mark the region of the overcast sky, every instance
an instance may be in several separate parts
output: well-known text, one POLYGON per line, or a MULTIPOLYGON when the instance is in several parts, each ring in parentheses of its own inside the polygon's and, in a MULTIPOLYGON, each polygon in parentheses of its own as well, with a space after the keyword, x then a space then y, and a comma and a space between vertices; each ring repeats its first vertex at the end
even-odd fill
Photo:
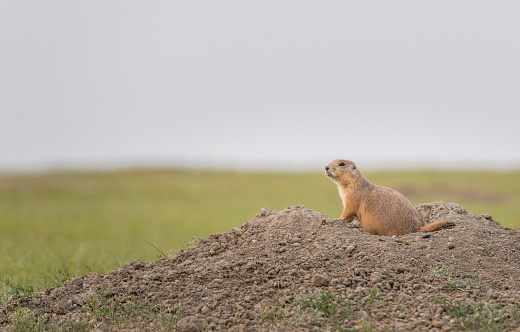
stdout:
POLYGON ((520 1, 279 1, 68 1, 0 1, 0 170, 167 163, 208 167, 215 165, 307 167, 324 164, 335 158, 347 158, 363 165, 386 167, 392 165, 459 165, 500 167, 520 164, 520 1))

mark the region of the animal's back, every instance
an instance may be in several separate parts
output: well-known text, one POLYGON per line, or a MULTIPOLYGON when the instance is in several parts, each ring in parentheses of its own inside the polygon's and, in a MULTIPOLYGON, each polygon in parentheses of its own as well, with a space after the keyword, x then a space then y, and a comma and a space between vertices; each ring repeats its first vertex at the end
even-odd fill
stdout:
POLYGON ((384 236, 401 235, 412 232, 416 232, 422 225, 422 218, 413 205, 407 198, 398 192, 390 188, 378 185, 375 185, 362 202, 360 209, 359 221, 363 228, 370 233, 384 236))

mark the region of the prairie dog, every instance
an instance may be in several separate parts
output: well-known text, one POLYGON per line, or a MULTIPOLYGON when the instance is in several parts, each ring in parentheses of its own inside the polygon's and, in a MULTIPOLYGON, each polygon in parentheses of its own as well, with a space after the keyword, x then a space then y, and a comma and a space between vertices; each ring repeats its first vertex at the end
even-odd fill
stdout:
POLYGON ((353 161, 345 160, 335 160, 325 167, 325 174, 336 183, 343 202, 343 212, 339 219, 349 222, 357 219, 364 230, 375 235, 385 236, 402 235, 415 232, 428 232, 453 227, 455 223, 446 221, 437 221, 424 227, 422 217, 410 201, 400 193, 390 188, 371 183, 361 173, 353 161))

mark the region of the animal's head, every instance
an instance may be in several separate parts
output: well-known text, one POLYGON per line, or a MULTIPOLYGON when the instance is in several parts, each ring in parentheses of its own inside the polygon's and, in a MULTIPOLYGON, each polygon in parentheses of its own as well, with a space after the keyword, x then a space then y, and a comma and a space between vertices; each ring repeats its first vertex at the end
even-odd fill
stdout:
POLYGON ((330 178, 337 183, 341 183, 347 185, 354 182, 361 177, 361 174, 354 162, 347 160, 339 159, 333 161, 325 166, 325 174, 330 178))

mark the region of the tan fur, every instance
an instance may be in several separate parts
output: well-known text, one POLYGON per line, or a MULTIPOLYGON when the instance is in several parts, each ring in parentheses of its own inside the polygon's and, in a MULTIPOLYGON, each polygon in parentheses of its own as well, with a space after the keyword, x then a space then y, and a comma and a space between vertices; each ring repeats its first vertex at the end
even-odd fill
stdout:
POLYGON ((339 219, 351 222, 357 218, 364 230, 372 234, 384 236, 402 235, 415 232, 428 232, 453 227, 455 223, 444 221, 438 221, 423 227, 422 217, 410 201, 400 193, 390 188, 374 184, 367 180, 352 161, 344 160, 335 160, 325 167, 325 173, 336 183, 343 202, 343 212, 339 219))

